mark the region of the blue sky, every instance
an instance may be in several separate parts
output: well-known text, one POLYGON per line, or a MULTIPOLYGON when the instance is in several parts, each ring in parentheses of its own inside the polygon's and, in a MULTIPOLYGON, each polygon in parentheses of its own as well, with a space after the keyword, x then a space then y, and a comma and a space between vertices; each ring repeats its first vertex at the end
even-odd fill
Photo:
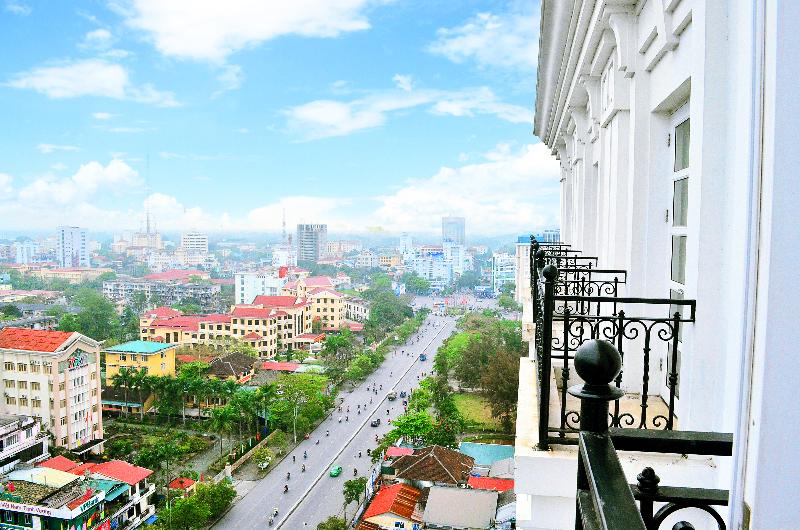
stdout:
POLYGON ((465 215, 470 233, 491 235, 521 232, 556 224, 558 204, 557 163, 531 134, 538 31, 538 2, 370 0, 296 0, 289 2, 242 0, 177 2, 164 0, 61 2, 0 0, 0 107, 3 140, 0 144, 0 230, 46 229, 64 223, 111 230, 136 228, 148 208, 165 229, 277 231, 284 209, 289 226, 297 222, 327 222, 333 231, 357 231, 371 226, 390 231, 436 232, 443 214, 465 215))

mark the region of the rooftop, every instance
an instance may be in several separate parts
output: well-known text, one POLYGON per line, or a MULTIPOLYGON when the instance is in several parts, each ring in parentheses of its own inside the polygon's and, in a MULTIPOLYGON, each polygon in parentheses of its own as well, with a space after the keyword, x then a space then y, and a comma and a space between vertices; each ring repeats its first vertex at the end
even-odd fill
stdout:
POLYGON ((307 303, 303 298, 292 296, 279 296, 259 295, 254 298, 252 305, 261 306, 265 308, 291 308, 303 306, 307 303))
POLYGON ((166 344, 148 341, 136 340, 113 346, 106 349, 107 352, 118 353, 152 354, 171 349, 177 346, 173 344, 166 344))
POLYGON ((475 461, 475 465, 484 466, 490 466, 495 462, 509 458, 514 456, 514 445, 490 444, 467 442, 461 442, 458 449, 462 453, 472 457, 475 461))
POLYGON ((410 519, 421 493, 418 489, 411 487, 407 485, 398 483, 381 489, 377 493, 363 515, 363 519, 368 519, 375 516, 387 513, 391 513, 403 518, 410 519))
POLYGON ((427 502, 423 518, 426 525, 436 525, 436 527, 471 528, 481 529, 489 528, 496 513, 498 495, 497 491, 491 491, 434 486, 430 488, 427 502))
POLYGON ((168 270, 163 272, 150 274, 143 277, 145 278, 143 279, 157 281, 188 281, 193 276, 198 276, 205 279, 209 278, 209 274, 201 270, 191 269, 186 270, 168 270))
POLYGON ((171 489, 186 489, 190 487, 196 483, 193 479, 186 477, 177 477, 169 483, 168 488, 171 489))
POLYGON ((296 372, 300 365, 301 364, 290 362, 266 361, 262 363, 261 368, 264 370, 276 371, 289 372, 296 372))
POLYGON ((413 454, 401 456, 394 462, 393 466, 397 471, 397 478, 426 481, 456 485, 466 483, 474 463, 474 459, 457 451, 434 445, 415 450, 413 454))
POLYGON ((0 348, 44 352, 55 352, 62 348, 67 341, 73 336, 73 332, 52 331, 44 330, 36 330, 21 328, 8 327, 0 330, 0 348))
POLYGON ((470 476, 468 480, 468 484, 471 488, 476 489, 504 492, 504 491, 513 490, 514 486, 514 480, 510 479, 487 477, 470 476))

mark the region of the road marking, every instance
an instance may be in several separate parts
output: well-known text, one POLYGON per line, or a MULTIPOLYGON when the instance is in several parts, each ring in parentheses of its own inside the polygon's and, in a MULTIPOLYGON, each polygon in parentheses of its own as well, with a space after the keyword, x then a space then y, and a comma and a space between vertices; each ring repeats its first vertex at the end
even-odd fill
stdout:
MULTIPOLYGON (((381 405, 386 400, 385 396, 381 401, 378 402, 372 412, 366 416, 360 427, 358 427, 346 442, 340 451, 333 457, 329 463, 316 478, 284 516, 276 525, 276 530, 280 529, 286 521, 294 512, 297 508, 305 499, 311 491, 328 471, 334 463, 364 427, 374 413, 377 412, 381 405)), ((399 382, 408 374, 415 365, 419 358, 416 358, 403 373, 398 379, 398 383, 392 386, 390 390, 394 390, 399 382)), ((422 350, 425 351, 442 332, 446 327, 446 322, 422 350)))

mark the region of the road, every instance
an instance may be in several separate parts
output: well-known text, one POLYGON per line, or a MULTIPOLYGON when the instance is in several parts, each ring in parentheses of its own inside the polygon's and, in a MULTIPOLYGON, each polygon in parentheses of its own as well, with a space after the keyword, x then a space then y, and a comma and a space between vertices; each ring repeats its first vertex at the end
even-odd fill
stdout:
MULTIPOLYGON (((342 413, 336 411, 312 433, 309 440, 303 442, 250 490, 213 528, 220 529, 233 529, 266 528, 270 512, 277 506, 279 513, 273 527, 288 530, 303 529, 306 522, 311 529, 331 515, 341 514, 343 501, 342 487, 344 482, 354 477, 355 468, 361 477, 372 465, 365 451, 375 447, 375 434, 382 436, 391 429, 386 419, 398 417, 403 411, 402 398, 389 402, 385 395, 392 389, 408 391, 416 386, 422 373, 431 371, 433 355, 439 346, 455 330, 455 318, 430 315, 416 336, 410 338, 416 342, 399 347, 394 355, 390 353, 381 367, 351 392, 343 391, 340 395, 344 400, 342 413), (343 472, 338 478, 329 477, 328 472, 333 464, 343 466, 343 472), (372 418, 381 418, 381 427, 373 428, 368 424, 372 418), (371 414, 357 413, 357 405, 366 406, 371 414), (419 361, 419 356, 423 351, 429 354, 426 362, 419 361), (376 396, 371 389, 373 385, 383 385, 376 396), (289 487, 289 493, 282 493, 286 483, 289 487), (300 471, 303 464, 307 467, 305 472, 300 471), (287 481, 287 472, 292 475, 287 481)), ((356 508, 354 504, 349 507, 348 515, 356 508)))

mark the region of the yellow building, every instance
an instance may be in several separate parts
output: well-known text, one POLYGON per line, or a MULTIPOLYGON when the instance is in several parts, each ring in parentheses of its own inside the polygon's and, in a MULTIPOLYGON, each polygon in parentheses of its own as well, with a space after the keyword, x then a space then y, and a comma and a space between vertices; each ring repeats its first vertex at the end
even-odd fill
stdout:
POLYGON ((137 340, 104 349, 106 361, 106 385, 111 386, 113 377, 124 367, 129 369, 144 370, 148 375, 157 376, 175 376, 175 351, 178 345, 137 340))
POLYGON ((111 268, 93 268, 81 267, 79 268, 51 269, 44 268, 37 270, 31 270, 30 275, 45 280, 64 280, 71 284, 78 284, 95 280, 104 273, 113 272, 111 268))
POLYGON ((331 288, 315 288, 306 293, 307 299, 311 304, 312 316, 312 320, 321 319, 323 330, 338 330, 344 321, 345 315, 345 296, 331 288))

